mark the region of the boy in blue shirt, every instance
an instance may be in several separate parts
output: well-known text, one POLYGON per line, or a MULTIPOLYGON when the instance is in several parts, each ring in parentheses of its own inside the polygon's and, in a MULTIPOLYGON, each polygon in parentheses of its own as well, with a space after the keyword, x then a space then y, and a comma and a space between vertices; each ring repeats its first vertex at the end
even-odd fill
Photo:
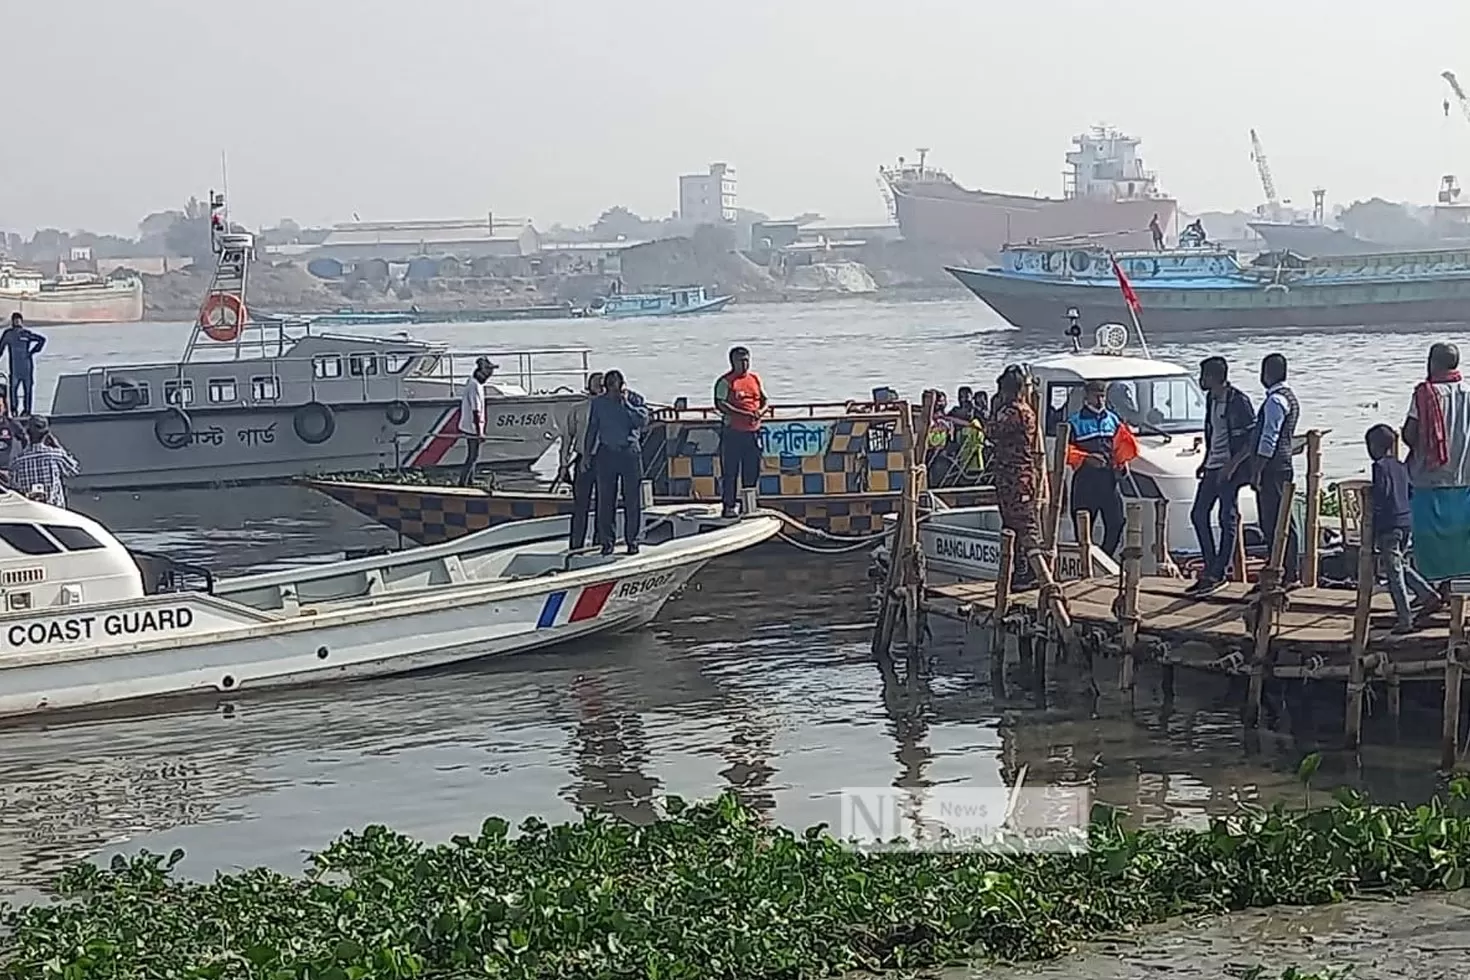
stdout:
POLYGON ((1406 464, 1393 454, 1395 435, 1390 426, 1379 424, 1368 429, 1365 439, 1372 466, 1372 525, 1375 547, 1383 562, 1397 617, 1394 633, 1410 633, 1414 628, 1408 593, 1411 588, 1426 612, 1432 610, 1439 602, 1438 594, 1414 567, 1405 560, 1411 526, 1409 473, 1406 464))

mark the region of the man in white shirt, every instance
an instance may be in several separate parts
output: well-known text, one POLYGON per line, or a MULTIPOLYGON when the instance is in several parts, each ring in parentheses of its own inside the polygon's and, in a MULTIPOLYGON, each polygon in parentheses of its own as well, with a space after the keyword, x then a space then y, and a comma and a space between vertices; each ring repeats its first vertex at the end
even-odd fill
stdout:
POLYGON ((1407 461, 1412 492, 1410 499, 1415 564, 1422 575, 1431 582, 1470 577, 1470 387, 1460 375, 1458 347, 1449 343, 1434 343, 1429 351, 1426 378, 1415 387, 1401 435, 1410 452, 1407 461))
POLYGON ((603 372, 594 372, 588 375, 586 386, 586 398, 572 407, 566 418, 561 437, 558 480, 572 487, 573 507, 571 518, 570 549, 577 550, 585 547, 594 494, 595 476, 591 456, 584 451, 591 401, 603 392, 603 372))
POLYGON ((461 470, 458 482, 460 486, 469 486, 486 432, 486 401, 484 385, 497 367, 488 357, 479 357, 474 372, 465 384, 460 408, 459 429, 466 441, 466 457, 461 470))

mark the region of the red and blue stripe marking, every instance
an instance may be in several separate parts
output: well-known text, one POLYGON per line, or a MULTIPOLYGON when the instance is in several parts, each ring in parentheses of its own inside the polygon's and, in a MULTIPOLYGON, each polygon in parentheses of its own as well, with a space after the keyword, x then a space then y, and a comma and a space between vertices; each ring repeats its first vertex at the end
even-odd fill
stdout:
POLYGON ((545 629, 567 624, 581 622, 595 618, 602 612, 617 583, 610 581, 583 587, 577 592, 575 600, 569 604, 567 600, 574 590, 563 590, 551 593, 547 596, 536 625, 536 629, 545 629))

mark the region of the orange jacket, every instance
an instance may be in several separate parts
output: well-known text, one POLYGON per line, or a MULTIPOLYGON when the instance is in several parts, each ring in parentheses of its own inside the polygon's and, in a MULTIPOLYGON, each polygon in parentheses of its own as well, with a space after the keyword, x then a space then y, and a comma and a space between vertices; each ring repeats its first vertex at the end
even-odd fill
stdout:
MULTIPOLYGON (((1114 434, 1112 458, 1114 467, 1120 468, 1139 456, 1139 446, 1131 429, 1126 423, 1122 423, 1114 434)), ((1066 457, 1066 463, 1074 469, 1081 468, 1088 454, 1074 443, 1069 441, 1066 457)))

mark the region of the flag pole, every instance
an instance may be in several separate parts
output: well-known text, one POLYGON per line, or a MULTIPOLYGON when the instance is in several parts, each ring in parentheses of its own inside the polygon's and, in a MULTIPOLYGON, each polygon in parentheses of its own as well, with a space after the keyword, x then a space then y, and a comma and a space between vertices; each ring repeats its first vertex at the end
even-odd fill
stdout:
POLYGON ((1140 303, 1138 297, 1117 260, 1115 253, 1109 249, 1108 253, 1115 276, 1130 313, 1131 320, 1140 341, 1145 357, 1151 359, 1151 355, 1146 336, 1143 331, 1139 316, 1140 303))

